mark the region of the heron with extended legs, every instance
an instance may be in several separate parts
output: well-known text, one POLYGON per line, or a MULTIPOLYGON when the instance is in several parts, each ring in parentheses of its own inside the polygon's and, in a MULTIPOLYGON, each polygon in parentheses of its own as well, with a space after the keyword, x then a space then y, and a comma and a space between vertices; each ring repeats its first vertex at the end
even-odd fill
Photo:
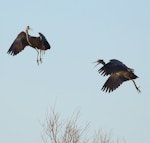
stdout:
POLYGON ((115 59, 110 60, 108 63, 106 63, 102 60, 100 59, 96 61, 97 65, 96 66, 100 64, 104 65, 97 71, 102 74, 101 75, 105 76, 110 75, 110 76, 105 83, 102 88, 102 90, 107 92, 111 92, 117 88, 124 82, 130 80, 134 83, 134 85, 138 92, 141 92, 139 88, 139 86, 138 88, 134 80, 134 79, 138 78, 138 76, 134 74, 134 70, 128 67, 120 61, 115 59))
POLYGON ((27 26, 25 32, 24 31, 20 32, 12 44, 7 53, 8 53, 14 56, 15 55, 16 55, 22 51, 26 46, 29 46, 33 48, 37 51, 37 61, 38 65, 40 61, 42 64, 42 51, 43 53, 47 50, 51 48, 50 44, 48 42, 45 37, 42 33, 41 34, 40 32, 38 37, 31 36, 28 34, 28 30, 30 30, 30 28, 31 27, 27 26))

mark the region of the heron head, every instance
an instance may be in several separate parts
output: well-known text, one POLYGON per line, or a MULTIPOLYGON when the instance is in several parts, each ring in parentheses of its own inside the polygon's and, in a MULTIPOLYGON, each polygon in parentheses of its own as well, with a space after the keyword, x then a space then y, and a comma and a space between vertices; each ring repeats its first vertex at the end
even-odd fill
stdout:
POLYGON ((106 65, 105 64, 105 62, 101 59, 99 59, 95 62, 93 63, 98 63, 94 66, 96 66, 100 64, 106 65))
POLYGON ((26 31, 31 30, 30 26, 27 26, 26 29, 26 31))

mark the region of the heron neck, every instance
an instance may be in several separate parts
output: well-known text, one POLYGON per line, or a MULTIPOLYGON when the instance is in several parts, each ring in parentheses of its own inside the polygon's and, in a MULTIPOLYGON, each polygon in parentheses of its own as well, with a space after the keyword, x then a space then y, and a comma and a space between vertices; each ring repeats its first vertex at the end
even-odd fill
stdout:
POLYGON ((29 40, 28 30, 26 30, 26 37, 27 41, 30 46, 32 45, 29 40))
POLYGON ((105 62, 103 61, 102 60, 101 64, 105 65, 105 62))

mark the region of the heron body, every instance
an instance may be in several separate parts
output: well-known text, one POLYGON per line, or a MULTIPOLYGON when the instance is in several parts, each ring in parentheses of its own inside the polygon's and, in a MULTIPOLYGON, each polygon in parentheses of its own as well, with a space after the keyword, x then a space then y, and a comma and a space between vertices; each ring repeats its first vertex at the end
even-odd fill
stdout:
POLYGON ((48 42, 45 37, 42 33, 39 33, 39 37, 30 36, 28 33, 29 27, 27 27, 26 30, 26 32, 23 31, 18 34, 18 35, 12 44, 7 53, 13 55, 13 56, 16 55, 22 51, 27 46, 29 46, 35 49, 36 49, 36 51, 38 52, 37 59, 38 64, 40 60, 42 62, 41 56, 41 52, 47 50, 51 48, 50 44, 48 42), (40 59, 39 59, 38 55, 39 57, 39 51, 40 53, 40 59))
POLYGON ((138 78, 138 76, 134 74, 134 70, 130 68, 129 68, 124 64, 120 61, 115 59, 110 60, 108 63, 106 63, 102 60, 98 60, 96 61, 97 65, 99 64, 103 64, 103 65, 98 71, 101 75, 106 76, 110 75, 106 82, 105 83, 102 88, 102 90, 107 92, 111 92, 117 88, 124 82, 130 80, 132 80, 138 92, 140 92, 140 90, 137 86, 134 80, 134 79, 138 78))

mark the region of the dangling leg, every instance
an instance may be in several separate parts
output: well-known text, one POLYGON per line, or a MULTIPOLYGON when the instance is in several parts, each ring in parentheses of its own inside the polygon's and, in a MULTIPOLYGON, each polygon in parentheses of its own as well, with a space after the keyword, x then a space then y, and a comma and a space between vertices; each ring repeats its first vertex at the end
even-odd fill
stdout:
POLYGON ((39 53, 38 49, 35 48, 37 52, 37 62, 39 66, 39 53))
POLYGON ((135 87, 139 93, 141 92, 139 88, 139 86, 138 88, 134 80, 132 78, 133 84, 134 82, 135 87))
POLYGON ((45 51, 44 50, 40 50, 40 61, 42 64, 42 57, 45 53, 45 51))
POLYGON ((41 59, 42 55, 42 50, 40 50, 40 61, 42 64, 42 57, 41 59))

